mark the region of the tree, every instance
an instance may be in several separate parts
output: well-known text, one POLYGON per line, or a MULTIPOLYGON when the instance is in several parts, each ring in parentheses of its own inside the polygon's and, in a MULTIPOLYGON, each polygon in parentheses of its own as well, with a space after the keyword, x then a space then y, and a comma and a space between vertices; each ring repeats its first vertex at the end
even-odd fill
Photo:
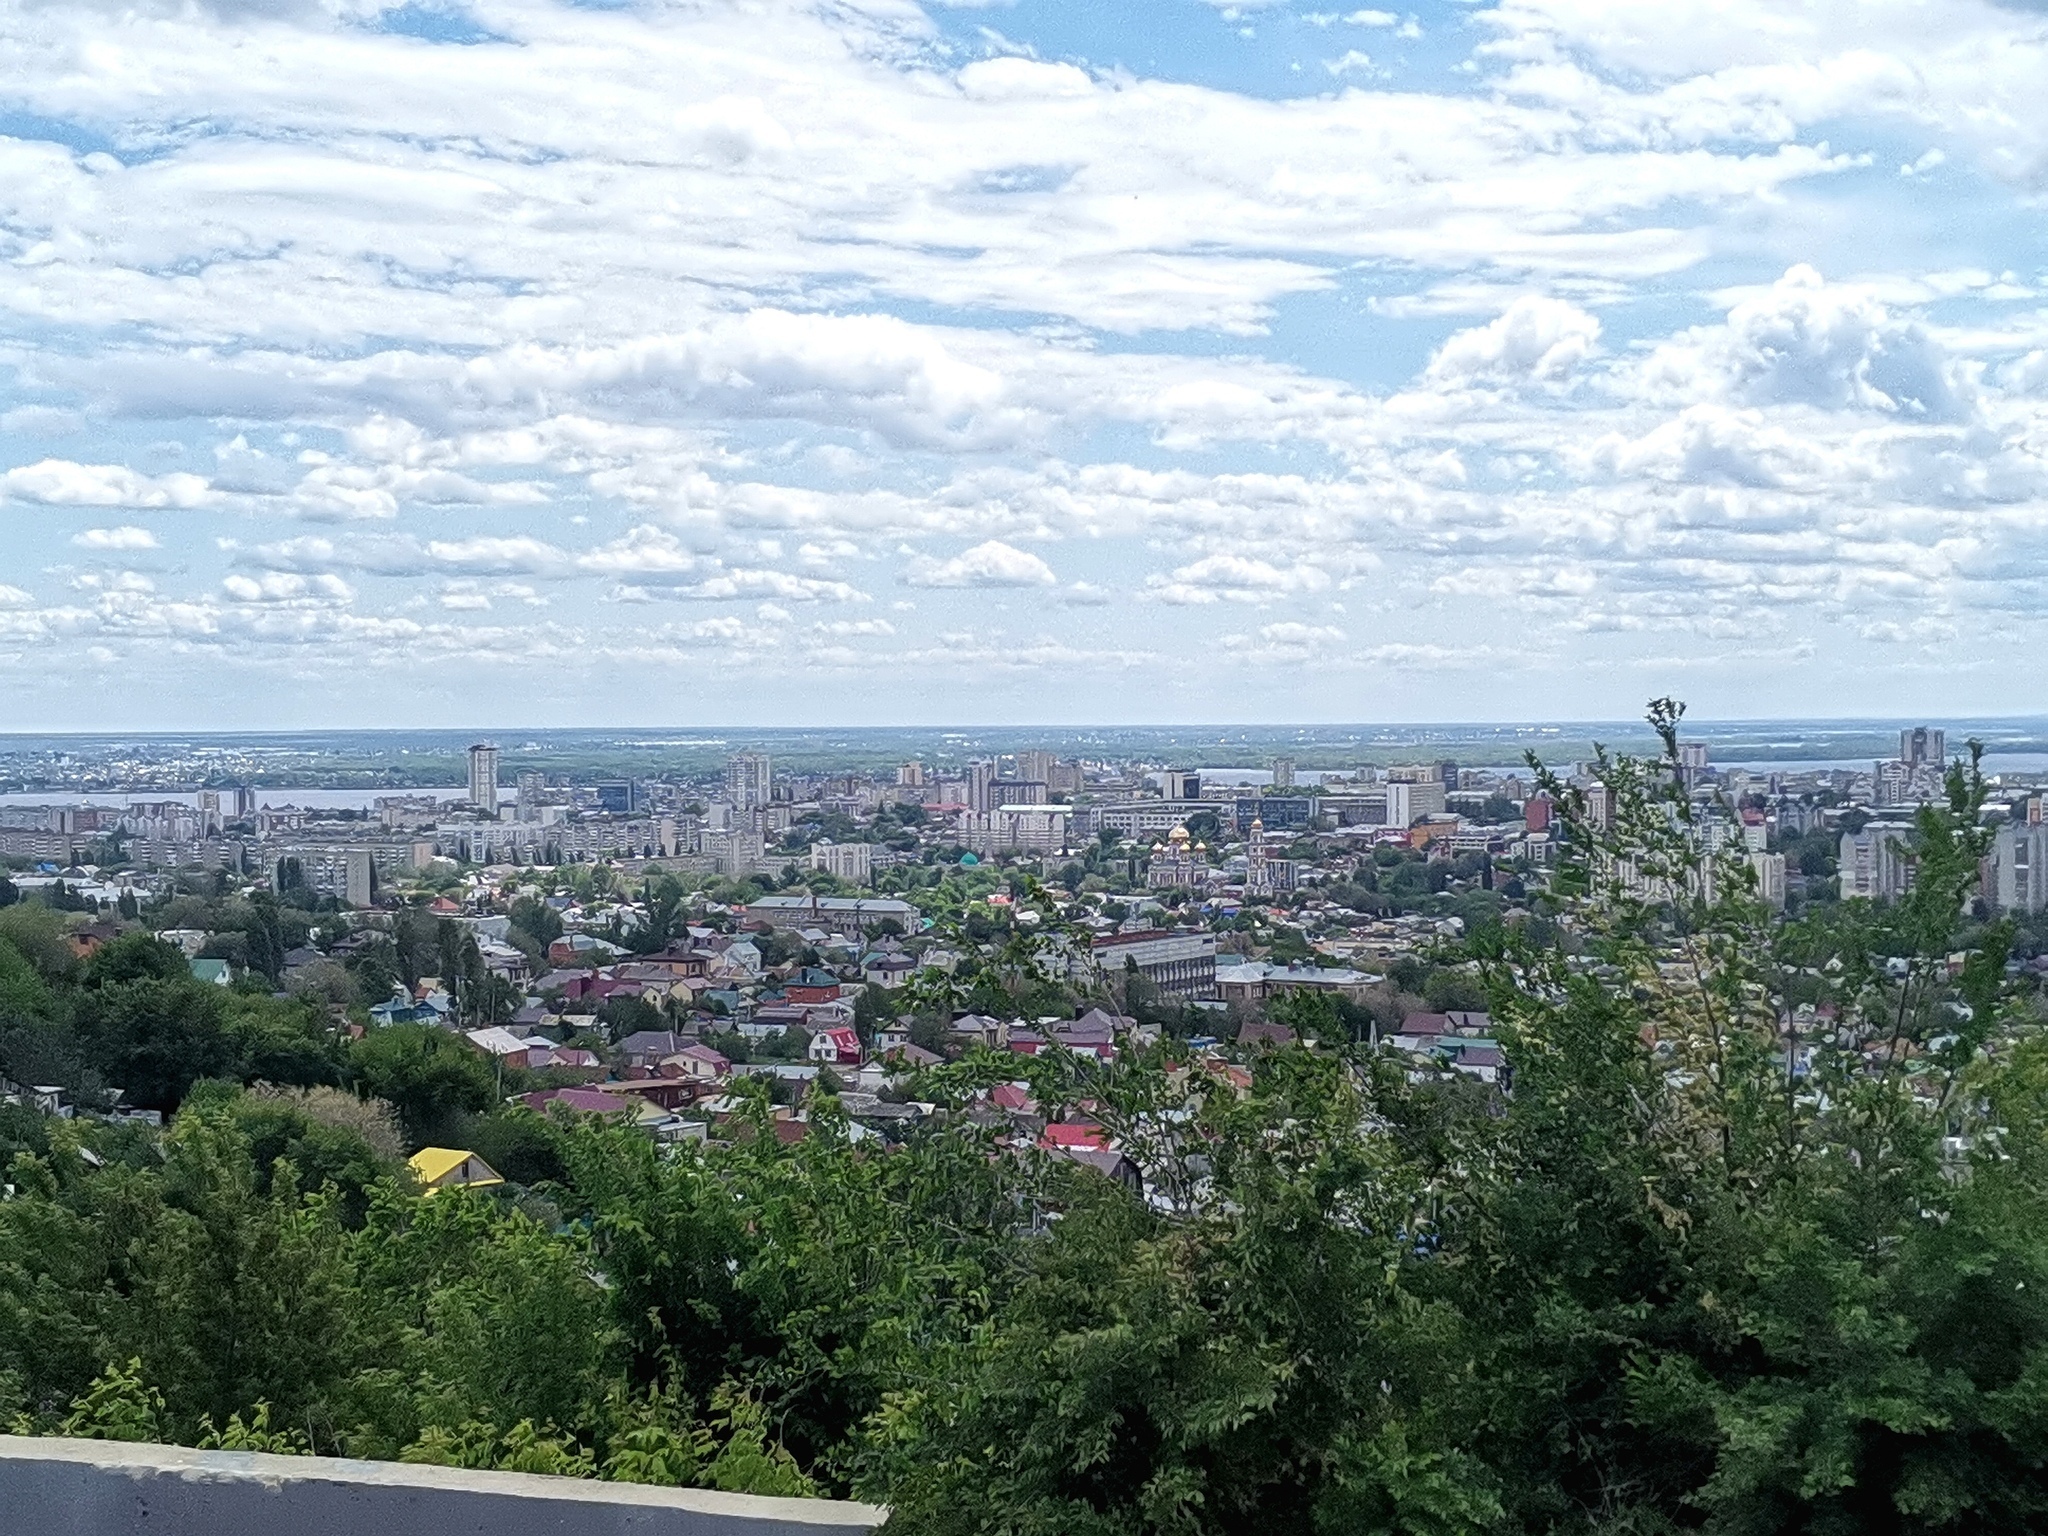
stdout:
POLYGON ((1334 1041, 1345 1037, 1340 1026, 1337 995, 1330 992, 1297 987, 1290 989, 1267 1001, 1266 1012, 1269 1021, 1293 1029, 1299 1038, 1334 1041))
POLYGON ((370 1031, 354 1043, 348 1057, 349 1076, 359 1096, 383 1100, 395 1108, 404 1126, 408 1145, 417 1148, 457 1132, 462 1114, 484 1110, 496 1100, 495 1069, 466 1041, 431 1024, 399 1024, 370 1031))

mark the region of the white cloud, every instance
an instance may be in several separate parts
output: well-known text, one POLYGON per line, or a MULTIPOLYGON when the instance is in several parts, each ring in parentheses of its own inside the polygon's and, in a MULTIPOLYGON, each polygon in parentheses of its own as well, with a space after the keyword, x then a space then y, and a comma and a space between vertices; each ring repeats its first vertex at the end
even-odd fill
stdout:
POLYGON ((997 540, 988 540, 946 561, 922 558, 909 564, 903 579, 912 586, 943 588, 1025 588, 1057 585, 1058 578, 1041 557, 997 540))
POLYGON ((135 551, 159 548, 159 540, 149 529, 131 525, 116 527, 86 529, 73 536, 71 542, 80 547, 95 551, 135 551))
POLYGON ((1436 352, 1423 376, 1433 385, 1445 388, 1563 382, 1595 352, 1601 328, 1597 319, 1569 301, 1538 295, 1524 295, 1488 324, 1456 332, 1436 352))
POLYGON ((308 576, 283 572, 267 572, 257 577, 234 574, 225 578, 220 585, 230 600, 242 604, 287 604, 291 605, 349 603, 355 594, 342 579, 330 574, 308 576))
POLYGON ((671 600, 710 601, 763 598, 786 602, 828 602, 857 603, 869 601, 869 595, 847 583, 800 576, 775 570, 734 568, 688 583, 626 582, 614 589, 615 595, 625 601, 671 600))
POLYGON ((1218 553, 1174 570, 1168 576, 1148 578, 1148 587, 1163 602, 1184 606, 1206 605, 1221 601, 1266 602, 1288 595, 1325 590, 1331 583, 1327 572, 1301 561, 1283 568, 1258 558, 1218 553))
POLYGON ((119 507, 144 509, 197 507, 205 502, 210 487, 202 477, 180 471, 153 477, 119 465, 91 465, 56 459, 45 459, 33 464, 10 469, 0 476, 0 490, 15 500, 58 506, 119 507))
MULTIPOLYGON (((0 667, 86 654, 347 658, 346 679, 423 655, 544 657, 543 687, 602 690, 614 657, 761 669, 744 705, 857 704, 851 681, 912 665, 940 678, 1032 678, 1068 667, 1144 677, 1148 708, 1204 707, 1175 688, 1181 658, 1214 649, 1239 677, 1369 665, 1394 678, 1554 643, 1581 698, 1636 659, 1748 634, 1860 680, 1859 634, 1963 658, 1970 611, 2023 647, 2048 624, 2048 330, 2035 260, 2014 237, 2048 166, 2048 58, 2037 18, 2018 6, 1727 0, 1500 0, 1410 60, 1414 20, 1388 10, 1303 15, 1340 59, 1317 93, 1280 101, 1221 24, 1199 85, 1072 60, 1024 7, 978 40, 905 5, 601 8, 522 0, 476 13, 499 40, 453 50, 355 24, 327 6, 89 6, 0 14, 0 56, 24 130, 0 141, 0 209, 12 234, 0 427, 20 438, 90 433, 92 446, 2 472, 15 570, 49 569, 55 550, 161 551, 149 571, 53 568, 53 604, 7 588, 0 667), (206 517, 83 530, 40 526, 42 506, 206 510, 206 517), (894 620, 809 618, 866 599, 886 561, 918 595, 894 620), (734 605, 666 625, 601 600, 734 605), (38 117, 113 141, 120 158, 33 136, 38 117), (1058 637, 990 632, 1025 607, 1059 612, 1058 637), (1277 623, 1227 625, 1219 604, 1268 605, 1277 623), (1336 588, 1364 650, 1332 636, 1336 588)), ((1112 7, 1098 58, 1147 58, 1112 7)), ((1234 700, 1264 710, 1322 701, 1245 683, 1234 700)), ((1441 708, 1428 690, 1387 707, 1441 708)))
POLYGON ((1920 420, 1947 421, 1967 413, 1969 389, 1931 334, 1918 321, 1897 317, 1860 286, 1830 286, 1810 265, 1795 265, 1766 290, 1735 302, 1722 326, 1693 328, 1658 347, 1641 368, 1642 387, 1656 399, 1723 398, 1750 405, 1876 410, 1920 420))

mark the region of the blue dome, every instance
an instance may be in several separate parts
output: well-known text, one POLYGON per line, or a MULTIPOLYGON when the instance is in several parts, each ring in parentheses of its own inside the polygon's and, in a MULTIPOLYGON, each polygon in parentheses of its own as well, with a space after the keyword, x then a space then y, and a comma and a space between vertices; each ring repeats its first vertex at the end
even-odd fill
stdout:
POLYGON ((976 854, 969 852, 962 855, 959 861, 961 866, 968 867, 978 866, 980 862, 976 854))

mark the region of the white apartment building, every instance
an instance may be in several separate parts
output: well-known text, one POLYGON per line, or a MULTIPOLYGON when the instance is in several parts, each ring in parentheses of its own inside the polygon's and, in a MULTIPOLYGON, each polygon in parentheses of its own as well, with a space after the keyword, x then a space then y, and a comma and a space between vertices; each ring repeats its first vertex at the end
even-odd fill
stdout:
POLYGON ((726 762, 724 777, 724 800, 741 811, 763 809, 772 802, 772 763, 768 754, 748 752, 734 755, 726 762))
POLYGON ((1912 886, 1913 862, 1905 847, 1911 828, 1903 822, 1870 822, 1859 832, 1842 834, 1839 856, 1840 895, 1844 900, 1858 897, 1875 900, 1889 900, 1903 894, 1912 886))
POLYGON ((494 744, 478 743, 468 748, 468 798, 472 806, 486 815, 496 817, 498 804, 499 768, 499 750, 494 744))
POLYGON ((809 866, 849 883, 868 884, 872 878, 872 846, 865 843, 836 843, 825 838, 811 845, 809 866))

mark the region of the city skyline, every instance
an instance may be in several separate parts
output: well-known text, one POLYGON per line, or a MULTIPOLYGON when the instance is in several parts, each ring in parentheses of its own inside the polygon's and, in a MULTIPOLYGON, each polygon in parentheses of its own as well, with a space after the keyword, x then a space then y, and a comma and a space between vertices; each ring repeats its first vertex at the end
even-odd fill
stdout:
POLYGON ((1724 4, 1651 12, 1605 0, 1527 0, 1355 10, 1298 3, 908 4, 597 8, 552 0, 37 7, 0 17, 0 206, 12 281, 0 291, 0 679, 21 727, 183 730, 701 718, 745 724, 1501 718, 1529 713, 1621 719, 1662 693, 1714 714, 2015 712, 2010 653, 2048 638, 2048 247, 2039 221, 2048 19, 2026 7, 1724 4))

